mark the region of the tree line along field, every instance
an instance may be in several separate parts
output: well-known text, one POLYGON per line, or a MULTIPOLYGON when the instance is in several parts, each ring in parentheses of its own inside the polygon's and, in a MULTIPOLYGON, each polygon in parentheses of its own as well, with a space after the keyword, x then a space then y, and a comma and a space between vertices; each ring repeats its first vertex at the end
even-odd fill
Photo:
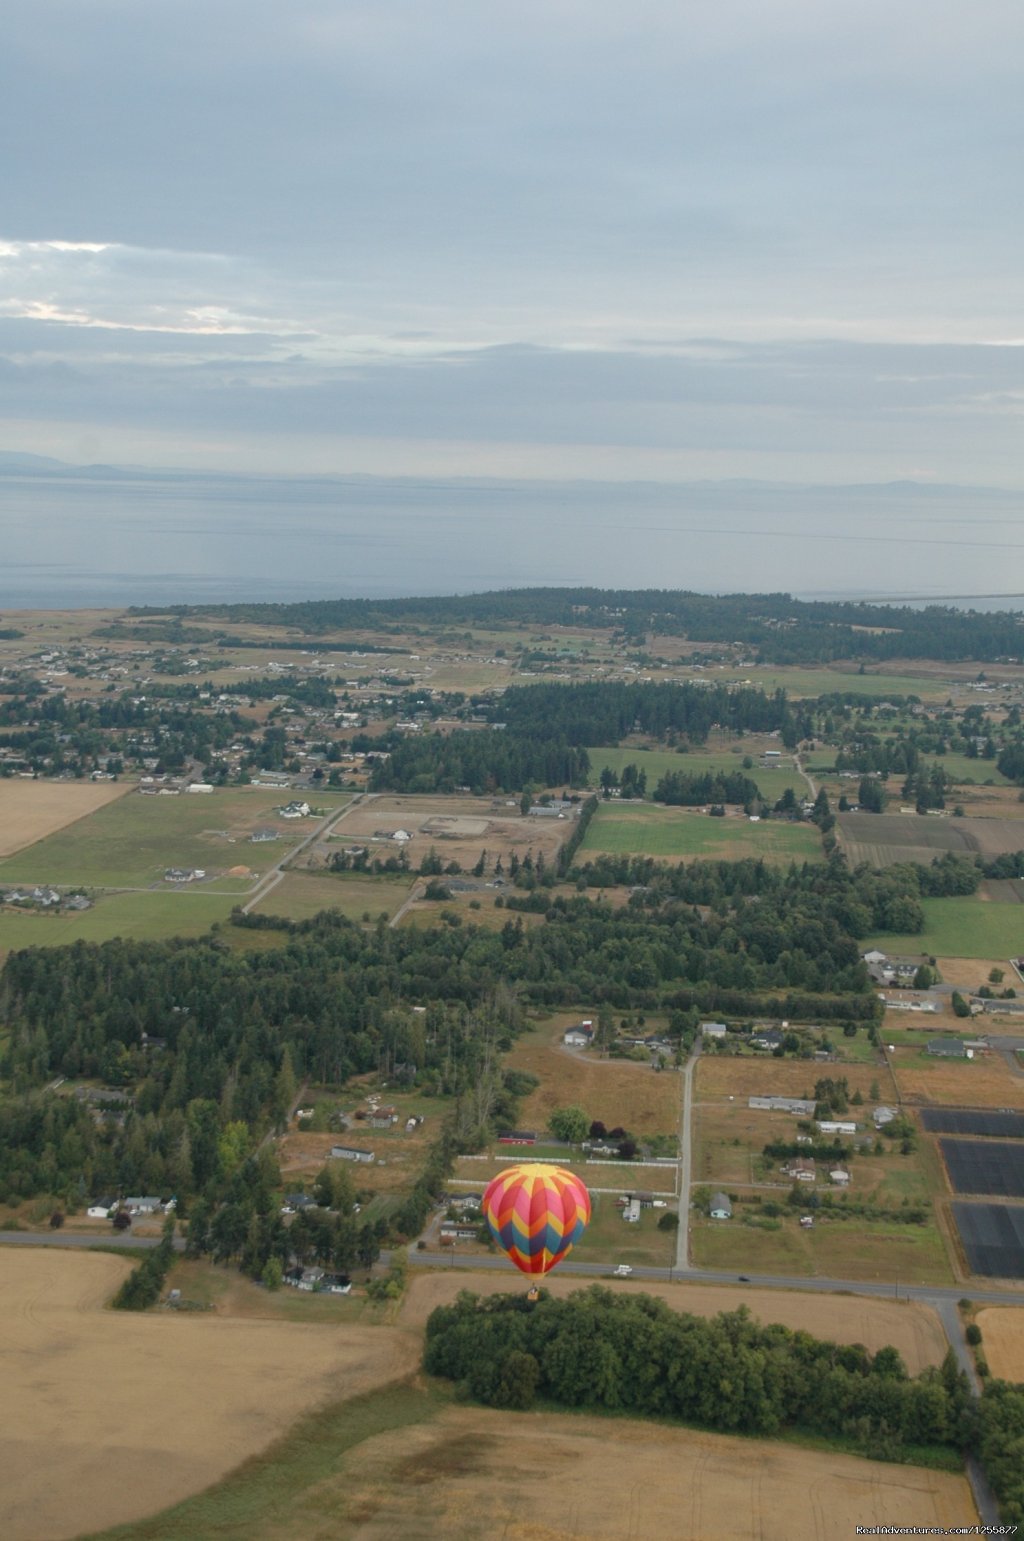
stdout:
MULTIPOLYGON (((162 879, 165 869, 175 867, 222 871, 238 866, 258 871, 273 863, 310 833, 315 824, 310 818, 281 822, 273 811, 293 796, 287 790, 234 786, 203 795, 147 796, 131 793, 0 863, 0 885, 22 883, 122 887, 143 887, 162 879), (280 839, 263 845, 252 845, 250 835, 261 826, 280 828, 280 839)), ((349 799, 343 794, 316 792, 315 806, 339 812, 349 799)))
POLYGON ((1024 821, 1014 818, 942 817, 931 815, 888 813, 881 815, 865 813, 841 813, 836 817, 840 843, 852 865, 867 864, 879 869, 900 862, 919 862, 926 865, 948 850, 969 858, 976 854, 990 858, 1024 849, 1024 821))
POLYGON ((649 800, 661 776, 672 773, 697 774, 741 771, 756 783, 765 799, 774 803, 788 787, 801 796, 807 794, 807 783, 792 764, 792 756, 783 752, 783 764, 778 767, 761 768, 758 757, 767 749, 777 750, 781 747, 778 739, 752 737, 716 747, 694 748, 683 754, 671 749, 652 749, 623 746, 610 748, 592 747, 587 750, 591 762, 590 785, 598 787, 601 769, 608 765, 619 777, 627 764, 634 764, 647 775, 646 795, 649 800), (743 760, 746 756, 753 760, 752 768, 744 769, 743 760))
POLYGON ((690 810, 647 804, 623 804, 612 802, 600 804, 590 824, 577 856, 580 861, 602 853, 647 855, 666 860, 699 860, 758 858, 776 864, 822 860, 820 833, 811 825, 770 820, 753 823, 743 816, 716 818, 690 810))

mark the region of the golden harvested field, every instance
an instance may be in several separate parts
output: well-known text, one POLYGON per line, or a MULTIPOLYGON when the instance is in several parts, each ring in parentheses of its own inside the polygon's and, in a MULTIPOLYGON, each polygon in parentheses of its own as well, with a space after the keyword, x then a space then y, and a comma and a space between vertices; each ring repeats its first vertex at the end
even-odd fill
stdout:
POLYGON ((962 991, 974 993, 988 981, 989 972, 994 968, 1003 970, 1005 977, 1000 989, 1015 982, 1015 977, 1006 959, 992 959, 953 957, 937 957, 936 961, 943 981, 962 991))
POLYGON ((6 778, 0 781, 0 857, 8 856, 59 830, 122 796, 131 789, 127 783, 79 781, 40 781, 6 778))
POLYGON ((982 1350, 988 1362, 992 1375, 998 1378, 1024 1383, 1024 1307, 994 1307, 981 1310, 976 1319, 982 1333, 982 1350))
POLYGON ((910 1055, 911 1051, 898 1050, 891 1056, 899 1097, 904 1101, 926 1105, 951 1106, 1024 1108, 1024 1077, 1015 1076, 1001 1057, 991 1054, 982 1059, 932 1066, 919 1066, 917 1054, 913 1054, 913 1064, 905 1067, 899 1062, 904 1054, 910 1055))
POLYGON ((554 1109, 579 1103, 591 1120, 600 1120, 610 1128, 621 1126, 634 1134, 676 1134, 680 1125, 682 1089, 680 1074, 671 1069, 656 1073, 646 1064, 600 1058, 593 1050, 569 1050, 560 1042, 565 1029, 581 1020, 578 1014, 564 1013, 518 1038, 506 1061, 507 1067, 527 1071, 539 1077, 541 1084, 521 1103, 518 1126, 543 1132, 554 1109))
POLYGON ((412 1370, 420 1349, 412 1335, 361 1327, 322 1326, 199 1315, 112 1313, 102 1307, 127 1271, 126 1261, 107 1255, 5 1248, 0 1259, 0 1342, 3 1348, 4 1380, 0 1433, 4 1479, 0 1493, 0 1532, 6 1541, 57 1541, 113 1524, 134 1521, 207 1486, 271 1442, 305 1412, 340 1394, 355 1396, 412 1370))
MULTIPOLYGON (((857 1296, 826 1296, 807 1292, 689 1284, 662 1284, 643 1281, 614 1281, 614 1290, 655 1296, 679 1311, 707 1318, 746 1305, 757 1320, 809 1332, 821 1338, 845 1344, 864 1344, 872 1353, 890 1344, 901 1353, 911 1374, 916 1374, 928 1366, 941 1364, 948 1345, 938 1317, 929 1306, 857 1296)), ((515 1293, 521 1288, 510 1264, 510 1276, 460 1270, 457 1276, 443 1272, 415 1275, 398 1316, 399 1325, 421 1329, 434 1308, 452 1303, 462 1288, 481 1295, 515 1293)), ((543 1282, 553 1296, 562 1297, 586 1287, 586 1281, 556 1272, 543 1282)), ((1024 1332, 1024 1309, 1019 1314, 1024 1332)))
POLYGON ((400 1125, 393 1131, 372 1130, 356 1123, 342 1133, 289 1132, 277 1143, 276 1152, 282 1174, 288 1183, 298 1178, 312 1179, 329 1159, 332 1145, 344 1144, 374 1151, 376 1159, 372 1164, 344 1162, 356 1188, 386 1193, 409 1187, 424 1164, 428 1142, 437 1134, 438 1121, 435 1117, 408 1135, 400 1125))
POLYGON ((819 1076, 845 1077, 852 1093, 859 1089, 865 1099, 869 1098, 871 1085, 877 1081, 883 1102, 895 1095, 892 1079, 885 1066, 842 1064, 833 1065, 777 1060, 769 1056, 757 1059, 708 1056, 702 1056, 697 1065, 695 1089, 698 1099, 732 1096, 745 1099, 752 1095, 773 1095, 799 1098, 813 1096, 814 1085, 819 1076))
MULTIPOLYGON (((857 1524, 969 1525, 976 1523, 974 1504, 964 1477, 866 1461, 859 1458, 624 1420, 542 1414, 510 1415, 479 1408, 450 1407, 432 1422, 378 1435, 352 1450, 322 1496, 321 1519, 311 1514, 301 1533, 311 1541, 348 1534, 362 1541, 432 1541, 444 1535, 467 1541, 639 1541, 645 1537, 684 1537, 691 1541, 848 1541, 857 1524)), ((260 1536, 286 1536, 285 1529, 260 1530, 260 1536)))

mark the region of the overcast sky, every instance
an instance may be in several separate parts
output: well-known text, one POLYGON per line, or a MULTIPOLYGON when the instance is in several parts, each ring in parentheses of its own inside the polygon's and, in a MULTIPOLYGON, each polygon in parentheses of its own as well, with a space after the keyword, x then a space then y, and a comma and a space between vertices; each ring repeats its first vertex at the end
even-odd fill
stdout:
POLYGON ((662 479, 753 476, 805 482, 865 482, 903 478, 1024 488, 1023 5, 1011 0, 567 0, 135 0, 34 0, 7 8, 0 54, 0 447, 89 461, 271 470, 662 479))

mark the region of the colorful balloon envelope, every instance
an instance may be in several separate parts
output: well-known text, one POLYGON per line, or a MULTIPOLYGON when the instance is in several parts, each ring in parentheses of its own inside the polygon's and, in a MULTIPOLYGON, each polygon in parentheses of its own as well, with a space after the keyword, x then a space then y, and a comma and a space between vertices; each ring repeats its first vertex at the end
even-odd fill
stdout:
POLYGON ((573 1173, 557 1166, 538 1163, 524 1163, 503 1171, 487 1186, 482 1203, 483 1212, 495 1241, 523 1273, 543 1276, 561 1261, 583 1234, 591 1214, 590 1196, 583 1182, 573 1173))

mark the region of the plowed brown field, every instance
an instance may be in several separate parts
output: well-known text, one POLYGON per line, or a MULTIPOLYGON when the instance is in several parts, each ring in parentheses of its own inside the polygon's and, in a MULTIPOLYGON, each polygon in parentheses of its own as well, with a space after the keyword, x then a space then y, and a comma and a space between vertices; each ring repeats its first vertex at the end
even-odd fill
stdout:
POLYGON ((9 778, 0 780, 0 857, 6 857, 59 830, 124 795, 128 784, 109 782, 25 780, 9 778))

